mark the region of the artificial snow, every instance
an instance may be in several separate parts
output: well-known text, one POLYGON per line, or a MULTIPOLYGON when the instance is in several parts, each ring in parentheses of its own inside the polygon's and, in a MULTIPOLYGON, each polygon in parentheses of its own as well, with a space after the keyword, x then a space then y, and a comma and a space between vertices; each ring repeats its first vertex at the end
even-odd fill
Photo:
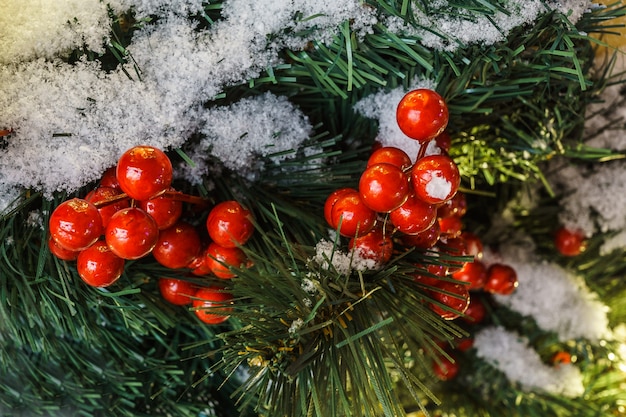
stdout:
POLYGON ((579 165, 565 165, 555 169, 553 174, 548 177, 548 181, 553 184, 555 191, 565 196, 559 200, 562 210, 559 214, 559 219, 562 225, 572 230, 580 229, 589 237, 598 231, 603 233, 626 230, 626 176, 626 160, 616 160, 603 163, 597 163, 590 167, 579 165))
POLYGON ((353 250, 348 253, 341 251, 333 242, 323 239, 317 243, 315 250, 315 255, 311 260, 324 269, 333 270, 342 275, 350 275, 352 271, 359 271, 374 270, 380 267, 379 263, 374 260, 363 257, 363 253, 357 250, 353 250))
MULTIPOLYGON (((284 97, 275 96, 269 92, 261 95, 240 100, 229 106, 222 106, 209 109, 200 116, 203 126, 200 130, 204 137, 194 148, 188 151, 188 155, 195 165, 185 168, 187 179, 192 183, 200 183, 203 175, 207 174, 210 164, 206 157, 212 156, 217 158, 227 167, 239 173, 248 173, 258 157, 298 148, 311 135, 312 127, 304 114, 284 97)), ((285 159, 288 155, 282 154, 271 158, 277 163, 285 159)))
POLYGON ((86 48, 96 52, 103 52, 105 43, 109 36, 110 24, 105 3, 97 0, 70 0, 43 2, 39 0, 2 0, 0 4, 0 46, 0 65, 32 60, 39 58, 52 58, 58 56, 67 57, 72 50, 86 48))
POLYGON ((503 3, 503 10, 493 9, 491 13, 482 13, 468 8, 455 6, 446 1, 429 2, 427 14, 420 6, 413 7, 412 11, 415 21, 415 25, 409 25, 406 20, 398 17, 390 17, 384 21, 390 31, 417 37, 424 46, 439 50, 454 51, 459 48, 474 44, 491 45, 505 40, 512 29, 534 22, 540 15, 552 10, 557 10, 567 15, 570 22, 575 23, 579 20, 583 13, 589 10, 591 2, 582 0, 558 1, 528 0, 510 0, 503 3), (457 17, 451 17, 456 13, 457 17))
POLYGON ((570 364, 561 364, 557 366, 550 366, 542 362, 538 353, 529 346, 527 340, 499 326, 493 326, 482 329, 474 335, 474 347, 478 356, 504 373, 510 382, 517 383, 526 391, 541 390, 556 395, 560 395, 572 398, 580 396, 584 393, 583 376, 579 369, 570 364))
POLYGON ((582 338, 592 341, 598 341, 610 334, 607 312, 607 308, 585 284, 583 279, 557 264, 540 259, 534 252, 534 247, 527 240, 519 241, 512 239, 510 243, 500 246, 497 254, 486 248, 483 260, 487 265, 498 262, 510 265, 517 273, 519 285, 513 293, 507 296, 495 295, 494 297, 497 302, 523 315, 532 317, 541 329, 555 333, 561 342, 582 338))
POLYGON ((430 197, 434 199, 438 199, 442 201, 447 199, 450 195, 452 190, 452 183, 443 176, 436 172, 426 184, 425 188, 426 194, 430 197))

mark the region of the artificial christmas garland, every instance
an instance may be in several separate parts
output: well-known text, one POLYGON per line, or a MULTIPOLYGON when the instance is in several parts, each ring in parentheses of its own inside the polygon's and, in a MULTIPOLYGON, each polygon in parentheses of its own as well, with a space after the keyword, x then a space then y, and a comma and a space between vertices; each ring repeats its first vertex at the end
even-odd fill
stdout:
MULTIPOLYGON (((339 1, 327 6, 307 1, 143 1, 77 2, 67 0, 41 12, 39 2, 9 2, 0 39, 0 191, 1 376, 0 407, 3 415, 131 415, 398 416, 414 411, 434 415, 617 415, 623 412, 624 356, 624 214, 620 207, 624 150, 618 51, 601 56, 602 35, 612 31, 625 8, 581 2, 519 2, 339 1), (129 231, 120 214, 147 212, 149 206, 179 201, 177 217, 145 241, 123 239, 92 228, 98 255, 125 257, 124 266, 103 277, 86 266, 97 264, 64 237, 62 208, 112 209, 117 217, 110 229, 129 231), (124 198, 106 174, 124 156, 138 145, 167 152, 172 179, 152 178, 133 186, 118 168, 124 198), (439 109, 423 117, 436 126, 409 126, 402 98, 410 91, 441 98, 439 109), (229 243, 240 230, 226 228, 226 237, 215 232, 218 212, 249 211, 255 233, 229 243), (417 207, 424 223, 416 228, 417 207)), ((140 221, 154 232, 158 209, 140 221)))

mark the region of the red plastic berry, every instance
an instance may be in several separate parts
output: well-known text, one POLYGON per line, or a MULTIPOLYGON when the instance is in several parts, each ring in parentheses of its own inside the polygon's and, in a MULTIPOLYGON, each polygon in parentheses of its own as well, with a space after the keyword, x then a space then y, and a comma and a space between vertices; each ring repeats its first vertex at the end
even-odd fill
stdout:
POLYGON ((586 248, 586 240, 584 234, 578 230, 571 230, 564 227, 561 227, 556 230, 554 237, 554 244, 559 253, 563 255, 563 256, 572 257, 576 256, 583 252, 586 248))
POLYGON ((391 237, 388 233, 383 233, 383 229, 377 227, 365 235, 352 238, 349 243, 349 248, 357 250, 362 258, 374 260, 377 264, 381 265, 387 263, 391 258, 393 250, 393 241, 391 237))
POLYGON ((387 163, 396 166, 402 170, 409 168, 412 164, 411 159, 406 152, 399 148, 395 147, 381 147, 374 151, 370 156, 367 162, 367 167, 381 163, 387 163))
POLYGON ((456 258, 467 256, 467 248, 464 240, 460 238, 450 238, 441 236, 439 244, 440 252, 448 257, 445 261, 448 265, 449 269, 449 273, 453 273, 461 269, 466 262, 456 258))
POLYGON ((157 241, 152 251, 153 256, 157 262, 164 266, 172 269, 176 269, 185 267, 199 255, 201 250, 201 239, 199 233, 191 224, 181 221, 170 227, 159 232, 157 241))
POLYGON ((487 282, 485 283, 484 290, 491 293, 502 295, 509 295, 518 287, 518 278, 515 269, 508 265, 497 263, 494 264, 490 265, 487 271, 487 282))
POLYGON ((438 217, 441 218, 454 217, 452 216, 461 218, 466 215, 467 209, 467 203, 465 193, 458 191, 451 199, 447 200, 441 204, 438 208, 438 217))
POLYGON ((362 201, 371 209, 377 212, 385 213, 394 210, 402 205, 408 199, 410 188, 408 176, 397 166, 385 163, 381 163, 367 167, 362 174, 359 181, 359 191, 362 201))
POLYGON ((377 213, 365 205, 360 196, 357 190, 341 194, 331 209, 331 221, 330 226, 335 229, 338 229, 341 235, 347 237, 353 237, 357 235, 364 235, 371 231, 374 226, 376 221, 377 213))
POLYGON ((469 290, 479 290, 483 288, 487 280, 487 268, 483 262, 476 260, 473 262, 466 262, 461 269, 452 273, 452 277, 456 280, 465 282, 469 284, 469 290))
POLYGON ((102 221, 97 208, 92 204, 83 199, 73 198, 62 203, 54 210, 49 219, 49 228, 50 234, 57 244, 63 248, 70 251, 79 251, 87 248, 96 242, 101 235, 103 231, 102 221))
POLYGON ((208 247, 205 261, 207 266, 216 277, 223 279, 230 279, 236 276, 236 274, 229 267, 240 268, 247 265, 247 255, 238 247, 223 247, 213 242, 208 247))
MULTIPOLYGON (((96 204, 96 203, 105 202, 118 196, 122 193, 120 190, 110 187, 101 186, 87 194, 85 198, 86 201, 96 204)), ((106 228, 111 217, 114 214, 121 209, 129 207, 130 204, 128 199, 122 199, 112 203, 103 205, 98 208, 102 221, 102 225, 106 228)))
POLYGON ((150 253, 156 244, 158 239, 159 233, 156 223, 144 210, 136 207, 131 207, 119 211, 113 215, 105 231, 105 238, 107 243, 113 252, 118 256, 124 259, 138 259, 145 256, 150 253))
POLYGON ((134 147, 126 151, 119 159, 116 170, 116 176, 119 182, 121 189, 132 198, 138 200, 148 200, 158 195, 166 190, 170 187, 172 180, 172 165, 170 160, 164 152, 157 148, 150 146, 143 145, 134 147))
POLYGON ((332 208, 342 195, 354 192, 359 192, 353 188, 341 188, 332 192, 327 198, 325 202, 324 209, 324 217, 328 225, 332 227, 333 223, 332 218, 332 208))
POLYGON ((50 236, 48 240, 48 246, 49 250, 53 255, 59 259, 66 261, 71 261, 76 260, 80 251, 72 251, 62 248, 64 247, 59 246, 57 242, 50 236))
MULTIPOLYGON (((183 210, 183 203, 170 196, 163 195, 147 200, 139 201, 138 206, 149 214, 156 221, 159 231, 170 227, 176 223, 181 217, 183 210)), ((174 191, 171 187, 168 191, 174 191)))
POLYGON ((436 141, 436 145, 445 153, 447 154, 450 150, 452 141, 451 137, 447 131, 443 131, 442 133, 437 136, 434 140, 436 141))
POLYGON ((100 187, 106 187, 115 189, 121 191, 119 182, 116 175, 116 167, 111 167, 104 172, 100 180, 100 187))
POLYGON ((183 280, 171 278, 160 278, 158 282, 158 286, 161 294, 164 299, 174 305, 187 305, 192 303, 192 297, 196 296, 197 289, 191 282, 183 280))
POLYGON ((408 235, 414 235, 426 231, 435 223, 437 210, 435 206, 425 202, 414 195, 410 195, 406 202, 396 209, 390 212, 389 217, 392 224, 401 232, 408 235))
POLYGON ((233 200, 218 203, 210 212, 206 222, 206 226, 210 237, 217 244, 224 247, 234 247, 245 244, 252 235, 254 231, 251 212, 245 208, 239 203, 233 200))
POLYGON ((482 322, 486 318, 487 314, 487 310, 481 299, 475 298, 471 298, 470 302, 462 317, 463 321, 464 321, 470 324, 478 324, 482 322))
POLYGON ((439 225, 441 234, 445 235, 449 237, 458 237, 462 234, 463 223, 460 218, 455 216, 450 216, 452 217, 438 218, 439 225))
POLYGON ((469 337, 461 339, 457 342, 456 347, 457 350, 463 352, 467 351, 473 347, 474 345, 474 339, 470 337, 469 337))
POLYGON ((562 365, 570 364, 572 361, 571 354, 565 351, 559 351, 552 356, 552 363, 557 367, 561 366, 562 365))
POLYGON ((452 360, 444 356, 440 356, 438 360, 433 362, 433 371, 435 375, 439 380, 443 381, 447 381, 455 378, 458 373, 460 368, 457 360, 454 359, 452 360))
POLYGON ((439 281, 435 288, 431 292, 431 296, 436 302, 431 303, 430 306, 432 310, 446 320, 452 320, 464 313, 468 306, 470 301, 470 296, 467 285, 462 284, 449 281, 439 281))
POLYGON ((404 245, 408 247, 415 247, 423 249, 431 248, 436 245, 439 240, 440 236, 440 231, 438 222, 435 221, 431 227, 422 232, 418 233, 414 235, 405 235, 401 236, 401 240, 404 245))
POLYGON ((416 89, 406 94, 399 103, 396 112, 396 120, 402 132, 411 138, 420 141, 427 141, 436 137, 444 131, 448 123, 449 115, 447 106, 443 98, 435 91, 428 89, 416 89))
POLYGON ((80 252, 78 256, 76 265, 78 273, 82 280, 89 285, 96 287, 106 287, 117 281, 123 272, 125 261, 112 252, 104 240, 100 240, 88 248, 80 252))
POLYGON ((476 234, 466 231, 461 233, 461 238, 465 241, 466 247, 466 252, 468 256, 474 256, 474 259, 478 260, 482 259, 483 253, 483 247, 482 240, 476 234))
POLYGON ((417 161, 412 168, 411 175, 413 187, 418 197, 429 204, 440 204, 452 198, 457 191, 460 184, 460 174, 457 166, 450 157, 443 155, 432 155, 423 157, 417 161))
POLYGON ((194 308, 194 312, 199 319, 205 323, 210 324, 219 324, 225 322, 229 317, 228 313, 232 310, 232 305, 233 296, 229 293, 217 287, 203 287, 198 290, 192 303, 194 308))

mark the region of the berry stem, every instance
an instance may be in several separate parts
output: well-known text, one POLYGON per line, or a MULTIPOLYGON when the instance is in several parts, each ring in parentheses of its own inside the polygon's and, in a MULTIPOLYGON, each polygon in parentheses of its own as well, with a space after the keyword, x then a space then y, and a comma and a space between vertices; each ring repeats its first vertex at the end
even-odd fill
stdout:
MULTIPOLYGON (((208 199, 196 196, 185 194, 175 191, 165 191, 157 196, 164 196, 172 199, 173 200, 180 201, 196 205, 203 207, 208 207, 209 203, 208 199)), ((93 204, 98 208, 104 207, 122 200, 130 198, 126 193, 122 193, 97 202, 93 204)))

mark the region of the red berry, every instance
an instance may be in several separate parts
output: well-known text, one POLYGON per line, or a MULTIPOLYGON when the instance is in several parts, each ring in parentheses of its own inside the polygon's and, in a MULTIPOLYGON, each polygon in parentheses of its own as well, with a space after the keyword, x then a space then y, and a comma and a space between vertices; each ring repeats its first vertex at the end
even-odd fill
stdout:
POLYGON ((103 231, 102 221, 97 208, 92 204, 83 199, 73 198, 62 203, 54 210, 49 219, 49 228, 50 234, 57 244, 63 248, 70 251, 79 251, 87 248, 97 241, 103 231))
POLYGON ((401 232, 408 235, 414 235, 426 231, 435 223, 437 210, 435 206, 425 202, 414 195, 410 195, 408 199, 398 208, 390 212, 389 217, 392 224, 401 232))
POLYGON ((374 260, 376 263, 381 265, 387 263, 391 258, 393 250, 393 241, 391 237, 388 233, 384 233, 382 228, 375 228, 365 235, 359 236, 351 239, 349 243, 349 248, 357 250, 362 258, 374 260))
POLYGON ((247 260, 246 254, 239 247, 223 247, 213 242, 212 242, 207 249, 205 262, 207 266, 216 277, 223 279, 231 279, 237 275, 231 271, 230 267, 239 268, 246 266, 247 260))
POLYGON ((179 222, 172 226, 159 232, 157 241, 152 251, 153 256, 157 262, 164 266, 172 269, 176 269, 185 267, 199 255, 201 248, 201 239, 199 234, 193 226, 185 222, 179 222))
POLYGON ((463 314, 462 319, 466 322, 472 324, 477 324, 482 322, 485 318, 487 314, 487 310, 485 306, 482 301, 478 298, 471 298, 469 305, 463 314))
POLYGON ((216 205, 210 212, 206 222, 206 226, 210 237, 217 244, 224 247, 234 247, 245 244, 252 235, 254 231, 254 226, 252 220, 252 213, 236 201, 231 200, 222 202, 216 205))
POLYGON ((192 303, 194 308, 194 312, 199 319, 205 323, 210 324, 220 324, 229 319, 228 313, 232 310, 232 302, 233 296, 229 293, 217 287, 203 287, 198 290, 192 303))
MULTIPOLYGON (((94 204, 107 201, 120 195, 121 191, 114 188, 101 186, 87 194, 85 200, 94 204)), ((130 206, 128 199, 122 199, 109 204, 101 205, 98 209, 102 220, 103 228, 107 226, 109 221, 113 214, 122 209, 130 206)))
POLYGON ((430 306, 432 310, 446 320, 452 320, 464 313, 468 306, 470 301, 470 294, 466 285, 449 281, 439 281, 435 288, 431 292, 432 297, 435 302, 431 302, 430 306))
POLYGON ((458 190, 460 183, 460 174, 457 166, 450 157, 443 155, 432 155, 423 157, 416 162, 413 167, 411 173, 413 187, 418 197, 429 204, 440 204, 452 198, 458 190))
POLYGON ((450 151, 452 139, 451 138, 447 131, 444 131, 435 138, 436 144, 444 153, 448 153, 450 151))
MULTIPOLYGON (((139 201, 138 206, 149 214, 155 221, 159 230, 162 230, 168 228, 176 223, 181 217, 183 210, 183 203, 170 196, 163 195, 147 200, 139 201)), ((168 191, 174 191, 171 187, 168 191)))
POLYGON ((402 170, 409 168, 412 164, 411 158, 402 149, 395 147, 382 147, 375 150, 370 156, 367 162, 367 167, 381 163, 387 163, 396 166, 402 170))
POLYGON ((82 280, 89 285, 96 287, 106 287, 117 281, 123 272, 125 261, 113 253, 104 240, 100 240, 88 248, 80 252, 78 256, 76 265, 78 273, 82 280))
POLYGON ((577 256, 586 249, 586 240, 584 234, 578 230, 571 230, 564 227, 561 227, 556 230, 554 237, 554 243, 558 252, 564 256, 571 257, 577 256))
POLYGON ((453 216, 449 217, 443 218, 438 218, 438 222, 440 227, 440 233, 449 237, 458 237, 461 235, 463 226, 462 220, 459 217, 453 216))
POLYGON ((192 303, 192 297, 196 296, 197 289, 191 282, 183 280, 171 278, 160 278, 158 282, 158 286, 161 294, 164 299, 169 302, 176 305, 186 305, 192 303))
POLYGON ((448 265, 449 273, 453 273, 461 269, 466 262, 461 260, 455 258, 467 256, 467 248, 464 240, 460 238, 445 238, 441 237, 439 245, 440 253, 447 256, 445 261, 448 265))
POLYGON ((447 381, 455 378, 459 371, 459 366, 457 360, 452 360, 444 356, 440 356, 437 361, 433 361, 433 371, 435 375, 439 380, 443 381, 447 381))
POLYGON ((131 207, 119 211, 113 215, 105 231, 105 238, 107 243, 113 252, 118 256, 124 259, 138 259, 145 256, 150 253, 156 244, 159 234, 157 226, 151 216, 141 209, 136 207, 131 207))
POLYGON ((444 100, 437 92, 427 89, 416 89, 406 94, 402 99, 398 105, 396 113, 396 119, 401 131, 409 137, 422 142, 427 141, 436 137, 444 131, 448 123, 449 115, 447 106, 444 100))
POLYGON ((104 172, 100 180, 100 187, 107 187, 115 189, 121 192, 120 187, 119 181, 117 180, 116 171, 116 167, 111 167, 104 172))
POLYGON ((490 265, 487 271, 487 281, 484 286, 484 290, 491 293, 503 295, 509 295, 518 287, 518 280, 516 272, 511 266, 498 263, 494 264, 490 265))
POLYGON ((385 213, 394 210, 402 205, 408 198, 410 189, 408 177, 398 166, 385 163, 368 166, 362 174, 359 181, 359 192, 362 200, 368 207, 377 212, 385 213))
POLYGON ((347 237, 352 237, 367 234, 374 226, 376 221, 377 213, 365 205, 360 196, 358 191, 354 190, 340 195, 331 210, 331 227, 338 230, 341 235, 347 237))
POLYGON ((469 290, 479 290, 483 288, 487 280, 487 268, 483 262, 476 260, 473 262, 466 262, 461 269, 451 274, 453 278, 459 281, 465 282, 469 284, 469 290))
POLYGON ((476 234, 466 231, 462 232, 461 237, 465 242, 466 246, 466 251, 468 256, 474 256, 474 259, 479 260, 483 257, 483 246, 482 241, 476 234))
POLYGON ((465 193, 458 191, 451 199, 447 200, 438 206, 438 217, 441 218, 454 217, 452 216, 461 218, 466 215, 467 209, 467 203, 465 193))
POLYGON ((119 159, 116 170, 116 176, 119 182, 121 189, 132 198, 138 200, 148 200, 167 190, 171 185, 173 173, 171 161, 163 151, 151 146, 142 145, 134 147, 126 151, 119 159))
POLYGON ((440 231, 438 222, 433 222, 433 225, 424 231, 413 235, 405 235, 401 236, 401 240, 404 245, 408 247, 415 247, 425 249, 431 248, 436 245, 439 240, 440 236, 440 231))
POLYGON ((48 247, 51 253, 56 257, 62 260, 69 261, 76 260, 80 251, 72 251, 62 248, 64 247, 59 246, 57 242, 50 236, 48 240, 48 247))
POLYGON ((332 209, 335 204, 342 195, 347 193, 356 192, 357 190, 350 188, 342 188, 334 191, 328 196, 325 202, 324 209, 324 217, 327 223, 333 228, 332 213, 332 209))

